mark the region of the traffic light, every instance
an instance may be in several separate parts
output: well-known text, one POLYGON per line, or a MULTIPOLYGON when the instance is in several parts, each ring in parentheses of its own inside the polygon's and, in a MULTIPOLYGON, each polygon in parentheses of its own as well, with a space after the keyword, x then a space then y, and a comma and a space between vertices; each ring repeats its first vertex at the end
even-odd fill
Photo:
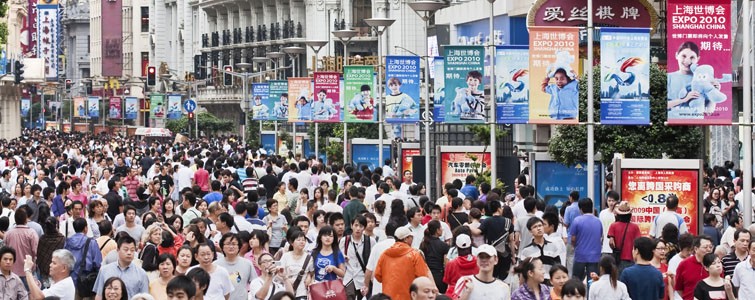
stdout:
POLYGON ((156 68, 153 66, 148 66, 147 75, 147 85, 150 86, 155 86, 156 84, 156 68))
POLYGON ((189 112, 187 115, 189 120, 193 120, 195 116, 194 117, 194 112, 189 112))
POLYGON ((24 69, 24 65, 20 60, 16 60, 15 62, 14 69, 14 80, 16 84, 20 84, 24 79, 24 77, 22 76, 24 72, 23 67, 24 69))
POLYGON ((72 80, 70 79, 66 79, 65 82, 65 90, 68 92, 70 92, 72 85, 72 80))
POLYGON ((232 86, 233 84, 233 76, 228 72, 233 72, 233 67, 230 65, 225 65, 224 68, 223 81, 225 86, 232 86))

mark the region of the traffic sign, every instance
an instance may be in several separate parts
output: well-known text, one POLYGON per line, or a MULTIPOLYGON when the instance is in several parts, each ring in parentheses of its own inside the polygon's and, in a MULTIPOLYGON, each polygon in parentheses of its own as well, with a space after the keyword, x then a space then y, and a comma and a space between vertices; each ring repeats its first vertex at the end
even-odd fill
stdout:
POLYGON ((183 103, 183 107, 185 110, 186 111, 190 113, 195 111, 196 107, 197 106, 195 101, 192 99, 188 99, 183 103))

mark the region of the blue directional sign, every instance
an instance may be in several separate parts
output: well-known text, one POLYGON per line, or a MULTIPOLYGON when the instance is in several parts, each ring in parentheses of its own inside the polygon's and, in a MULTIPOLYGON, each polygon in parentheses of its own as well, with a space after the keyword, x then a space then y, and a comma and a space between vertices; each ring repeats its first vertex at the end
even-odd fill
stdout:
POLYGON ((194 112, 197 106, 195 101, 192 99, 188 99, 183 103, 183 107, 185 111, 189 113, 194 112))

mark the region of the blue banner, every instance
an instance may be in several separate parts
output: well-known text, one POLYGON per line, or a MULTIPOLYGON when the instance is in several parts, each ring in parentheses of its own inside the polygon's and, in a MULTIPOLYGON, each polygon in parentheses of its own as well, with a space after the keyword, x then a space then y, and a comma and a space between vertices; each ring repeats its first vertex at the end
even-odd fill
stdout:
POLYGON ((138 97, 126 97, 125 100, 124 118, 127 119, 136 119, 139 107, 138 101, 138 97))
MULTIPOLYGON (((376 167, 380 167, 384 164, 379 161, 379 156, 378 152, 379 146, 378 144, 352 144, 351 150, 352 156, 352 162, 354 167, 358 170, 364 165, 368 166, 370 170, 374 170, 376 167)), ((391 157, 391 144, 383 144, 383 156, 385 160, 391 157)))
POLYGON ((181 118, 182 112, 181 106, 182 100, 182 95, 168 95, 168 103, 167 118, 172 120, 173 119, 177 119, 181 118))
POLYGON ((100 111, 99 105, 100 97, 88 97, 88 109, 89 117, 92 118, 99 118, 99 109, 100 111))
POLYGON ((528 122, 529 118, 529 91, 530 87, 529 66, 529 50, 528 46, 498 46, 496 49, 496 56, 495 60, 496 70, 496 123, 503 124, 524 124, 528 122))
POLYGON ((444 106, 445 94, 444 65, 444 61, 443 57, 435 57, 433 61, 434 69, 434 96, 433 117, 435 122, 445 122, 445 111, 444 106))
POLYGON ((254 120, 269 120, 273 105, 269 97, 269 83, 252 83, 252 102, 251 106, 254 120))
POLYGON ((414 123, 419 121, 420 105, 419 97, 420 83, 420 58, 416 56, 386 56, 386 100, 385 121, 388 123, 414 123))
POLYGON ((21 105, 20 112, 22 117, 28 117, 29 112, 31 107, 31 104, 30 99, 21 99, 21 105))
MULTIPOLYGON (((535 169, 535 176, 533 183, 536 188, 537 198, 545 201, 546 205, 554 205, 560 209, 563 204, 568 202, 568 197, 571 191, 576 191, 580 193, 580 198, 587 196, 587 163, 579 163, 573 166, 566 166, 560 163, 553 161, 536 161, 534 165, 535 169)), ((602 164, 596 163, 594 166, 594 174, 595 181, 594 194, 596 199, 593 199, 596 210, 599 211, 602 201, 601 182, 602 184, 602 164)))
POLYGON ((287 121, 288 119, 288 115, 289 111, 288 106, 288 81, 282 80, 275 80, 271 81, 268 81, 269 85, 268 90, 269 91, 268 98, 271 103, 273 103, 273 111, 271 116, 268 120, 287 121))
POLYGON ((485 123, 486 120, 484 90, 483 81, 484 73, 485 51, 483 46, 444 46, 444 53, 445 61, 444 63, 445 93, 448 100, 444 101, 445 113, 445 122, 450 123, 485 123))
POLYGON ((602 78, 600 84, 601 90, 600 94, 601 100, 600 118, 602 124, 633 125, 646 125, 650 123, 649 75, 650 37, 649 28, 601 28, 601 74, 602 78))
POLYGON ((272 155, 276 153, 276 138, 274 133, 262 133, 261 136, 261 143, 263 148, 266 151, 268 155, 272 155))

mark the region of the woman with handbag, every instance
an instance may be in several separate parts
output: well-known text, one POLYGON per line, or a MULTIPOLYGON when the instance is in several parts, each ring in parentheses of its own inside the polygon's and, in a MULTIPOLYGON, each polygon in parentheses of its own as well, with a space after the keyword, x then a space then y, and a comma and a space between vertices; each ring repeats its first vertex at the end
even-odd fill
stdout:
POLYGON ((272 255, 268 253, 263 253, 258 258, 258 264, 263 271, 260 276, 256 278, 250 283, 249 290, 250 290, 249 299, 268 300, 272 298, 272 296, 281 291, 293 292, 293 286, 286 274, 286 269, 277 267, 272 255))
POLYGON ((312 256, 314 263, 314 280, 316 283, 311 284, 308 288, 312 300, 328 299, 333 300, 346 300, 345 288, 341 279, 345 274, 345 260, 343 255, 335 241, 335 231, 333 227, 329 226, 324 226, 319 232, 316 243, 316 247, 312 252, 312 256), (325 296, 336 295, 336 298, 325 296))
POLYGON ((312 258, 304 249, 307 243, 306 234, 294 226, 288 231, 287 241, 293 246, 293 250, 285 252, 282 256, 280 262, 281 266, 285 269, 288 279, 292 282, 295 298, 297 300, 307 300, 307 287, 312 282, 313 269, 312 258))
POLYGON ((619 266, 619 274, 627 267, 633 265, 633 256, 632 252, 633 248, 633 242, 635 239, 640 237, 640 230, 638 225, 631 222, 631 208, 627 201, 623 201, 615 208, 616 218, 616 222, 610 225, 608 232, 609 244, 613 251, 613 255, 619 266))

